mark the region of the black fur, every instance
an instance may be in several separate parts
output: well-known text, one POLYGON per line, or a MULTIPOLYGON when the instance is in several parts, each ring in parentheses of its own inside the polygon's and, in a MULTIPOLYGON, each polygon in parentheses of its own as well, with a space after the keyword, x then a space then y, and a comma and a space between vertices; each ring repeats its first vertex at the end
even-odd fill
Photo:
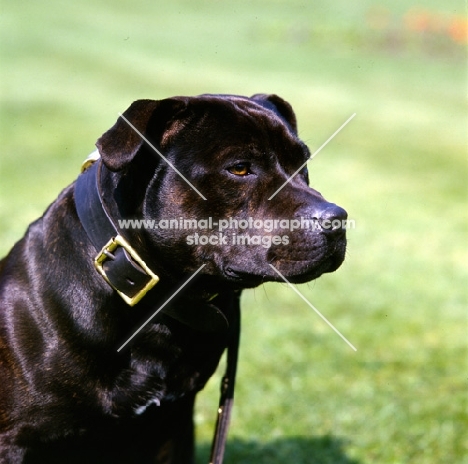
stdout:
MULTIPOLYGON (((338 268, 344 258, 346 239, 342 230, 299 230, 289 233, 290 245, 254 246, 246 247, 219 245, 196 246, 187 244, 187 231, 170 229, 126 230, 124 234, 161 280, 136 307, 130 308, 95 271, 92 261, 97 253, 77 217, 73 184, 65 189, 0 263, 0 462, 5 464, 84 463, 191 463, 193 458, 193 432, 192 413, 194 399, 214 371, 232 333, 228 327, 204 331, 204 319, 214 310, 220 310, 228 322, 233 319, 241 289, 280 279, 270 263, 292 282, 306 282, 338 268), (161 312, 119 353, 116 349, 202 264, 206 264, 199 276, 171 302, 167 312, 161 312)), ((345 218, 347 214, 309 187, 305 168, 269 202, 268 197, 310 156, 307 147, 298 139, 296 118, 290 105, 275 95, 256 95, 252 98, 205 94, 198 97, 177 97, 160 101, 141 100, 134 103, 124 114, 208 200, 204 200, 121 119, 96 142, 106 168, 104 199, 114 219, 123 218, 293 218, 345 218), (249 163, 250 174, 243 176, 233 174, 229 168, 240 163, 249 163)))

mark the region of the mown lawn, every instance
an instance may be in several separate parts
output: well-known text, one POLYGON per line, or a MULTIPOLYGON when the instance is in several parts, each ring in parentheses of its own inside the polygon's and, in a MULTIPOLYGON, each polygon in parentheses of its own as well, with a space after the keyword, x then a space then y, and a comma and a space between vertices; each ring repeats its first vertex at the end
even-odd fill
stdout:
MULTIPOLYGON (((295 107, 301 136, 314 151, 355 111, 352 122, 309 164, 311 182, 325 197, 345 207, 357 226, 349 232, 347 260, 338 272, 297 288, 358 348, 355 353, 285 285, 273 284, 245 292, 241 354, 237 392, 226 462, 236 464, 315 463, 326 464, 467 463, 467 244, 466 41, 465 5, 460 1, 425 1, 424 10, 411 2, 395 1, 325 2, 246 0, 235 2, 191 0, 170 2, 85 0, 68 3, 56 1, 4 2, 0 18, 2 35, 0 194, 0 255, 4 255, 32 221, 78 173, 81 160, 92 150, 95 141, 134 99, 205 93, 279 93, 295 107)), ((213 379, 199 398, 197 414, 199 464, 207 461, 218 397, 218 378, 213 379)))

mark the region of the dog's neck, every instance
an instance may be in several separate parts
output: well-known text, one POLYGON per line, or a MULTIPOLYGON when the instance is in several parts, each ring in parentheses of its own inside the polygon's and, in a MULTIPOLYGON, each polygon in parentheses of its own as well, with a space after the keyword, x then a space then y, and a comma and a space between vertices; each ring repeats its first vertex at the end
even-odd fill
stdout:
MULTIPOLYGON (((144 256, 140 256, 138 249, 129 242, 141 243, 141 240, 130 240, 119 228, 113 215, 119 215, 119 209, 116 203, 110 209, 103 198, 101 172, 108 170, 97 156, 93 163, 88 162, 84 170, 77 180, 75 187, 75 204, 79 219, 90 240, 97 251, 97 255, 94 261, 96 269, 102 277, 122 298, 130 306, 134 306, 144 298, 153 306, 157 301, 161 302, 161 295, 171 296, 171 292, 167 292, 168 282, 160 282, 161 291, 156 291, 160 278, 146 264, 144 256)), ((190 302, 180 301, 165 305, 163 313, 198 330, 216 331, 227 327, 228 323, 225 316, 211 300, 215 299, 216 295, 203 290, 192 294, 190 302)), ((173 286, 173 282, 169 282, 169 287, 173 286)), ((108 174, 106 181, 111 180, 108 174)))

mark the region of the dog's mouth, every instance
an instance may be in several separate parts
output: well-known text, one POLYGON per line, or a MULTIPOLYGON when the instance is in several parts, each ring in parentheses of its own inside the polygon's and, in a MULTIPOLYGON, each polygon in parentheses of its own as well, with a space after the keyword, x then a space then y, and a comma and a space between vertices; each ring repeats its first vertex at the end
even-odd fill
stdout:
POLYGON ((260 269, 253 268, 247 271, 243 268, 232 266, 226 266, 223 270, 223 274, 227 280, 242 288, 252 288, 267 282, 283 282, 286 280, 292 283, 304 283, 315 279, 326 273, 334 272, 342 264, 344 257, 344 252, 334 254, 325 259, 319 261, 278 259, 268 263, 260 269))
POLYGON ((247 288, 257 286, 267 281, 267 276, 263 274, 256 274, 232 267, 226 267, 224 270, 224 274, 227 279, 232 282, 239 285, 241 287, 247 288))

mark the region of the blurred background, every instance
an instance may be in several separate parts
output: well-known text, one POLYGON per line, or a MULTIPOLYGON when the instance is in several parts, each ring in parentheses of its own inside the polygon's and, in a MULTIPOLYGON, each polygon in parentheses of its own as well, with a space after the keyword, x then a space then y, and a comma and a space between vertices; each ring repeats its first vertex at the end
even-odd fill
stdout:
MULTIPOLYGON (((354 111, 357 115, 309 165, 311 184, 328 199, 346 208, 357 227, 350 231, 347 259, 339 271, 297 288, 358 348, 355 353, 290 289, 281 283, 247 291, 243 298, 243 331, 236 400, 226 458, 226 464, 333 463, 467 463, 467 452, 467 211, 467 34, 466 3, 460 0, 412 2, 399 0, 359 1, 240 0, 150 1, 81 0, 73 2, 39 1, 3 1, 1 11, 1 48, 0 255, 4 256, 26 228, 78 174, 81 162, 93 149, 95 141, 135 99, 206 93, 276 93, 292 103, 298 118, 300 136, 314 152, 354 111)), ((218 373, 199 397, 196 415, 199 463, 207 462, 218 399, 218 373)))

